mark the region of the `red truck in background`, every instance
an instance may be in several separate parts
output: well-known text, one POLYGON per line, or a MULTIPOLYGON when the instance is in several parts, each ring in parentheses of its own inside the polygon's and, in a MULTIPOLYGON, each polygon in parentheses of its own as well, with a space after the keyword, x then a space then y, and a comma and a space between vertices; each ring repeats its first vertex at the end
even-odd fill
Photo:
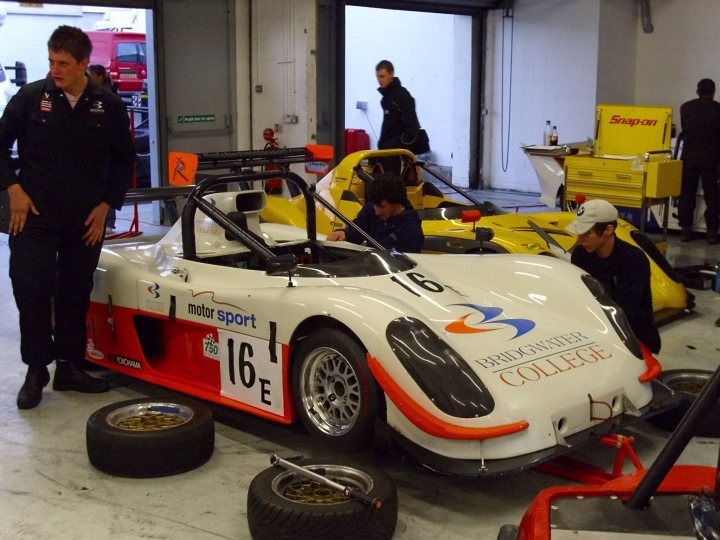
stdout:
POLYGON ((118 93, 130 93, 141 92, 144 82, 147 77, 146 35, 141 33, 110 31, 87 31, 93 45, 93 50, 90 60, 90 64, 100 64, 106 67, 113 83, 117 83, 118 93))

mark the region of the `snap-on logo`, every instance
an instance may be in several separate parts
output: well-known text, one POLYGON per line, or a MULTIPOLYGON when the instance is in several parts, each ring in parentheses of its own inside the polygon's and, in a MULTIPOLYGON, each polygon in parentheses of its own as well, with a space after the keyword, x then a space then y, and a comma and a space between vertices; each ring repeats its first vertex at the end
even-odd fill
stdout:
POLYGON ((619 115, 614 115, 611 119, 609 123, 612 124, 620 124, 627 125, 631 127, 638 126, 656 126, 659 120, 653 119, 631 118, 627 117, 623 117, 619 115))
POLYGON ((126 357, 117 356, 114 361, 119 365, 131 368, 137 370, 142 370, 143 368, 141 362, 136 360, 125 358, 126 357))

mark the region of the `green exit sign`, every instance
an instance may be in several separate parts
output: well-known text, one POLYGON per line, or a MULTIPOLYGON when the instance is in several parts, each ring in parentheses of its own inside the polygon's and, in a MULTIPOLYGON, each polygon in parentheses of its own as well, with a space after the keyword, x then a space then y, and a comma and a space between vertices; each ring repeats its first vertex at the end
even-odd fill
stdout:
POLYGON ((207 114, 203 115, 182 115, 178 116, 178 123, 182 124, 185 123, 211 122, 214 122, 216 118, 214 114, 207 114))

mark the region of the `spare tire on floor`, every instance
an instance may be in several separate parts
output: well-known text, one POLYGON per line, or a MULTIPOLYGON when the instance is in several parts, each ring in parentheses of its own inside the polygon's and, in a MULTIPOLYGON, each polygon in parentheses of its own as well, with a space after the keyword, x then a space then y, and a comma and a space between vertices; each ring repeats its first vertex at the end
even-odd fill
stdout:
POLYGON ((344 459, 342 464, 335 459, 303 459, 293 462, 340 484, 353 487, 367 496, 382 500, 382 506, 377 508, 348 496, 341 492, 278 466, 271 467, 259 473, 250 484, 247 500, 247 518, 252 538, 256 540, 275 540, 305 538, 317 540, 372 539, 384 540, 392 538, 397 523, 398 507, 397 492, 394 482, 382 469, 369 464, 362 464, 344 459))
MULTIPOLYGON (((663 371, 657 379, 678 394, 680 398, 678 406, 657 415, 650 417, 647 422, 657 427, 669 431, 673 431, 714 373, 713 371, 692 369, 676 369, 663 371)), ((720 400, 707 412, 704 419, 695 431, 695 436, 708 437, 720 437, 720 400)))
POLYGON ((187 399, 156 399, 144 398, 119 402, 102 408, 94 412, 87 421, 86 434, 87 451, 90 462, 100 470, 117 476, 143 478, 166 476, 191 470, 205 463, 212 455, 214 448, 214 421, 208 407, 196 401, 187 399))

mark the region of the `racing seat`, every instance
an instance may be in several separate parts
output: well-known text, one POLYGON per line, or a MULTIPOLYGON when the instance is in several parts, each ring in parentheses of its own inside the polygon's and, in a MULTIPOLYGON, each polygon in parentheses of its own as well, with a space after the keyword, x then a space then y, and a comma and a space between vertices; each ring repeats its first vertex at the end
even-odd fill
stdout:
POLYGON ((407 187, 412 187, 419 186, 422 182, 421 178, 418 172, 417 167, 412 163, 404 162, 405 167, 401 173, 401 177, 403 184, 407 187))

